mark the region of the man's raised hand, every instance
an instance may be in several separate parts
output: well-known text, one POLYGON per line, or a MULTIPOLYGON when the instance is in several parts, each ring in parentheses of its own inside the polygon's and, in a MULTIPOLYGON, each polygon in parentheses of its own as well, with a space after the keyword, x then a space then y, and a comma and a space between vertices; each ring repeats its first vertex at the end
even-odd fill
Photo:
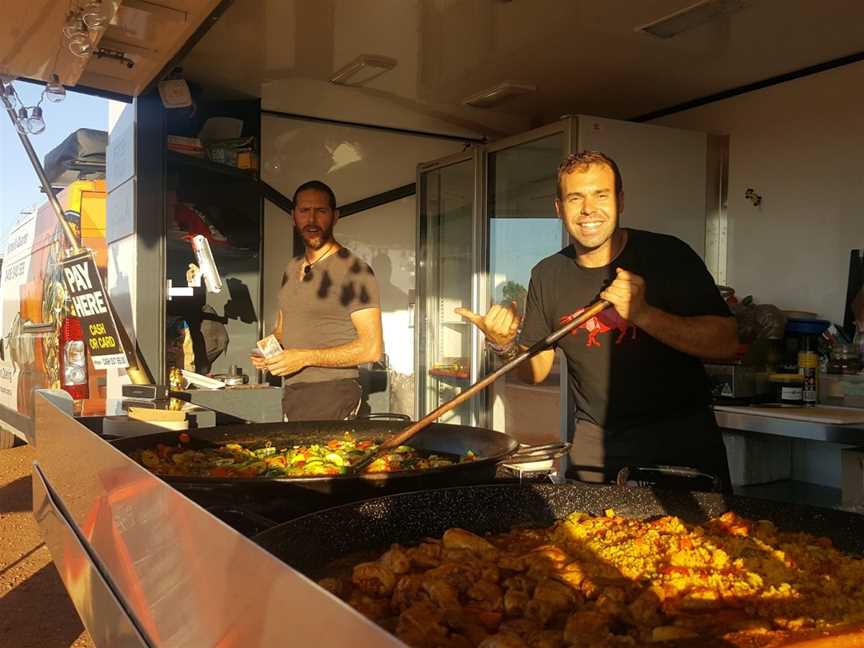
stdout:
POLYGON ((516 302, 514 300, 510 306, 493 305, 485 316, 479 315, 466 308, 456 308, 454 312, 473 324, 482 331, 488 340, 494 344, 503 347, 507 346, 516 338, 521 322, 516 302))

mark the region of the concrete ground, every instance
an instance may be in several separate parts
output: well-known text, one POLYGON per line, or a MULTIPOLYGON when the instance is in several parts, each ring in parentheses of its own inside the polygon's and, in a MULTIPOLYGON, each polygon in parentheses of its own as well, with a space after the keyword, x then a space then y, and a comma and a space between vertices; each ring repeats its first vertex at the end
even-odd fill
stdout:
POLYGON ((0 451, 0 648, 95 648, 66 592, 32 515, 31 466, 35 454, 32 446, 23 445, 0 451))

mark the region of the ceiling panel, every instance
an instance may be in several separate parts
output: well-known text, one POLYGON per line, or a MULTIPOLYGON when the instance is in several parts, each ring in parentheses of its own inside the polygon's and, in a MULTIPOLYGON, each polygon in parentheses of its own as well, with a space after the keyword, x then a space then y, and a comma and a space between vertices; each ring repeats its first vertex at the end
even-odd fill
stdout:
POLYGON ((693 4, 696 0, 568 0, 235 0, 220 21, 191 52, 185 63, 187 75, 208 85, 259 96, 261 83, 293 76, 325 81, 334 70, 361 53, 391 56, 399 61, 396 71, 381 76, 370 88, 421 104, 449 105, 456 114, 463 98, 507 79, 537 85, 537 93, 500 104, 494 110, 525 115, 542 124, 566 113, 585 113, 628 118, 864 50, 860 27, 864 22, 864 3, 857 0, 823 0, 819 2, 790 2, 786 0, 749 0, 745 8, 664 40, 639 32, 635 28, 693 4))

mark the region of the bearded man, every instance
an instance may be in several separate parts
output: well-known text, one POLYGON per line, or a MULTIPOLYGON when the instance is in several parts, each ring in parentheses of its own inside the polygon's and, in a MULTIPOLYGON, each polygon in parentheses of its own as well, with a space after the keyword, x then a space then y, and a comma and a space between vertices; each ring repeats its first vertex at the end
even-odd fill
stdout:
POLYGON ((383 350, 382 327, 378 285, 371 267, 335 240, 333 230, 339 214, 334 193, 328 185, 319 181, 308 181, 294 192, 292 216, 295 228, 304 241, 304 252, 287 263, 279 294, 279 312, 273 333, 282 344, 283 351, 268 358, 252 356, 252 362, 258 368, 283 377, 283 413, 286 420, 344 419, 357 412, 361 398, 358 365, 379 360, 383 350))

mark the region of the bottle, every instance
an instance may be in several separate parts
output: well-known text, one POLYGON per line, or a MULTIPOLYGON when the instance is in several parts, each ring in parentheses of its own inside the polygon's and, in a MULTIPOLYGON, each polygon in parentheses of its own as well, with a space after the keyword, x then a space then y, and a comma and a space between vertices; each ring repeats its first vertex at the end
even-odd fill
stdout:
POLYGON ((806 335, 802 337, 801 344, 798 355, 798 360, 799 372, 803 378, 803 403, 805 407, 812 407, 816 405, 817 399, 817 375, 819 364, 819 357, 815 349, 815 343, 812 336, 806 335))

